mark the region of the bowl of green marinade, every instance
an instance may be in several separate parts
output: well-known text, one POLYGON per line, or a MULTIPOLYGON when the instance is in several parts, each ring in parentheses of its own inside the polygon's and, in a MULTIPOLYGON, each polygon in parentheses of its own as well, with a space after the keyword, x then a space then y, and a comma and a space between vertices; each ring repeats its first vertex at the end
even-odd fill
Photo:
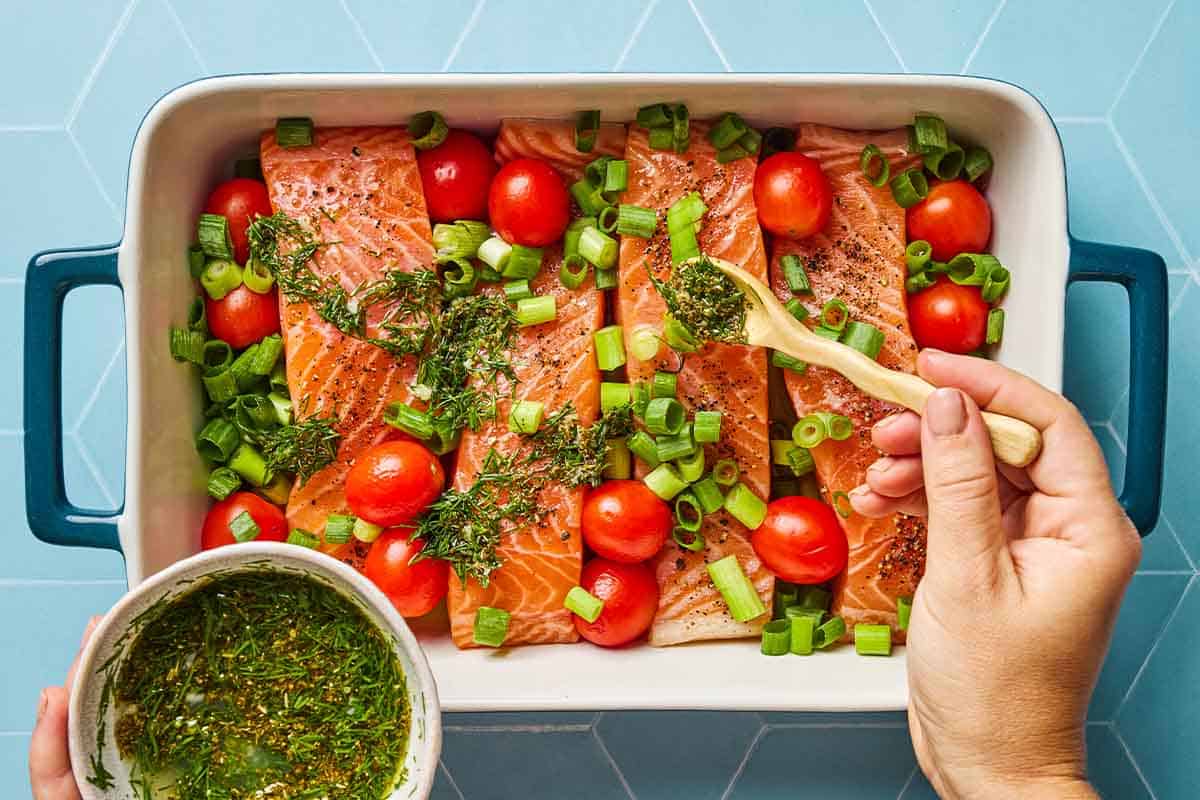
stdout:
POLYGON ((70 747, 74 776, 84 800, 309 797, 390 800, 428 797, 432 787, 441 746, 440 708, 434 680, 418 642, 385 596, 353 568, 322 553, 286 544, 265 542, 207 551, 170 566, 125 595, 101 621, 84 650, 70 700, 70 747))

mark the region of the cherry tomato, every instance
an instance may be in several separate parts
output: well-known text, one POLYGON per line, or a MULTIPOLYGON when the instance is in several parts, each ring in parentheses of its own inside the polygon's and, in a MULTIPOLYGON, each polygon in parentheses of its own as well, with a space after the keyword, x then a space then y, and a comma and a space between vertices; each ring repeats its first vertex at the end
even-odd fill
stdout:
POLYGON ((599 617, 592 624, 580 617, 574 616, 575 625, 581 636, 595 644, 608 647, 619 647, 640 637, 651 627, 658 603, 658 589, 653 570, 645 564, 622 563, 595 557, 583 567, 580 585, 589 592, 605 602, 599 617))
POLYGON ((388 441, 372 447, 359 456, 347 475, 345 491, 348 504, 355 515, 373 524, 387 527, 409 522, 425 510, 440 494, 444 486, 444 472, 438 459, 430 450, 418 443, 407 441, 388 441))
POLYGON ((425 542, 418 538, 410 538, 414 530, 410 525, 384 530, 371 546, 364 563, 364 574, 386 595, 403 617, 419 617, 431 611, 447 593, 449 576, 449 561, 429 558, 412 563, 412 559, 423 550, 425 542))
POLYGON ((633 563, 649 559, 661 549, 671 532, 674 518, 670 506, 659 498, 641 481, 629 480, 610 480, 588 494, 582 511, 582 534, 587 545, 599 556, 615 561, 633 563))
POLYGON ((969 353, 979 348, 985 341, 989 305, 982 299, 980 287, 959 285, 942 275, 932 286, 908 297, 909 322, 916 342, 920 348, 930 347, 948 352, 962 354, 969 353))
POLYGON ((248 512, 261 531, 252 541, 286 541, 288 534, 287 521, 281 509, 253 493, 241 491, 232 494, 212 507, 204 520, 201 536, 201 549, 206 550, 225 545, 237 543, 229 527, 230 523, 243 512, 248 512))
POLYGON ((828 223, 832 212, 833 196, 830 184, 817 161, 800 153, 792 152, 781 152, 768 157, 757 168, 754 184, 754 198, 760 225, 773 234, 793 239, 803 239, 824 230, 828 223))
POLYGON ((218 185, 208 197, 203 212, 225 216, 227 220, 231 239, 234 246, 236 263, 245 265, 249 257, 249 245, 246 230, 257 216, 271 216, 272 210, 267 189, 263 182, 248 178, 234 178, 218 185))
POLYGON ((500 169, 492 183, 488 204, 491 222, 496 231, 506 242, 531 247, 544 247, 560 239, 569 221, 570 201, 569 194, 561 176, 546 162, 531 158, 522 158, 510 162, 500 169))
POLYGON ((207 323, 213 336, 227 342, 233 349, 241 349, 261 340, 266 336, 280 331, 279 307, 276 288, 261 294, 241 285, 217 301, 205 296, 207 323))
POLYGON ((946 261, 961 253, 979 253, 986 249, 991 233, 991 212, 987 200, 972 184, 964 180, 954 180, 933 185, 925 199, 907 209, 906 222, 909 241, 925 239, 931 243, 932 259, 946 261))
POLYGON ((451 130, 441 144, 431 149, 418 151, 417 160, 429 216, 433 222, 449 222, 461 219, 482 220, 487 212, 488 189, 497 168, 489 149, 478 137, 464 130, 451 130))
POLYGON ((770 502, 763 524, 751 534, 752 547, 770 571, 782 579, 801 584, 813 584, 830 580, 845 569, 848 556, 847 540, 834 511, 827 505, 811 498, 800 496, 789 496, 770 502))

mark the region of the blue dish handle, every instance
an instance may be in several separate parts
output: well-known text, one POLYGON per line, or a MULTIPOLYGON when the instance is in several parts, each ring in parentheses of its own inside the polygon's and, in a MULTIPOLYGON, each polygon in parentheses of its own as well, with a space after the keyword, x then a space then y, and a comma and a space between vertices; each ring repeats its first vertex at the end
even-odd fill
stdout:
POLYGON ((1158 254, 1145 250, 1072 239, 1068 282, 1099 281, 1119 283, 1127 290, 1130 304, 1129 428, 1123 490, 1119 499, 1129 517, 1143 536, 1154 528, 1160 512, 1166 413, 1168 329, 1168 294, 1165 264, 1158 254))
POLYGON ((37 538, 48 543, 120 550, 117 521, 124 507, 113 510, 84 509, 71 503, 66 496, 63 463, 63 437, 61 413, 62 314, 65 297, 74 288, 92 285, 120 286, 117 268, 117 245, 107 247, 38 253, 31 261, 26 274, 24 320, 24 435, 26 506, 29 527, 37 538))

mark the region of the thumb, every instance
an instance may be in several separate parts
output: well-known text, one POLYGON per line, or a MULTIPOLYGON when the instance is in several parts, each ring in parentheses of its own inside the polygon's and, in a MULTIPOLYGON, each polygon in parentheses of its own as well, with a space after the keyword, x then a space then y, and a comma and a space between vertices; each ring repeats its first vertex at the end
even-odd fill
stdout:
POLYGON ((1007 540, 1002 526, 995 461, 988 433, 978 408, 972 399, 957 389, 939 388, 928 398, 922 418, 921 449, 928 509, 928 573, 936 579, 947 575, 959 586, 995 582, 1002 557, 1006 554, 1007 540))
POLYGON ((29 759, 30 781, 34 800, 79 800, 80 796, 73 777, 68 746, 68 691, 61 687, 51 687, 43 690, 38 711, 38 717, 31 737, 29 759))

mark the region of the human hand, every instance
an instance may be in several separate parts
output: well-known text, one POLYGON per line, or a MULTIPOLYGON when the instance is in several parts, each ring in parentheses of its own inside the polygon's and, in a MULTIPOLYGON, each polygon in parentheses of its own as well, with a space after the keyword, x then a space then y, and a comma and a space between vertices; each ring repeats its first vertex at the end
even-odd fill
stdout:
POLYGON ((80 800, 80 795, 73 776, 68 747, 68 701, 82 652, 100 619, 94 616, 87 625, 80 644, 80 649, 68 671, 65 684, 43 689, 39 703, 37 717, 30 744, 29 768, 33 800, 80 800))
POLYGON ((867 483, 850 495, 853 508, 870 517, 901 511, 928 517, 927 568, 915 597, 908 634, 909 722, 918 762, 940 795, 947 798, 1096 798, 1086 781, 1083 731, 1088 703, 1108 645, 1120 601, 1140 556, 1140 539, 1114 496, 1099 446, 1076 409, 1064 398, 999 364, 927 350, 920 355, 918 373, 940 388, 928 400, 923 418, 907 411, 876 425, 873 442, 887 454, 868 470, 867 483), (978 407, 1027 420, 1043 433, 1043 451, 1025 470, 996 464, 978 407))

